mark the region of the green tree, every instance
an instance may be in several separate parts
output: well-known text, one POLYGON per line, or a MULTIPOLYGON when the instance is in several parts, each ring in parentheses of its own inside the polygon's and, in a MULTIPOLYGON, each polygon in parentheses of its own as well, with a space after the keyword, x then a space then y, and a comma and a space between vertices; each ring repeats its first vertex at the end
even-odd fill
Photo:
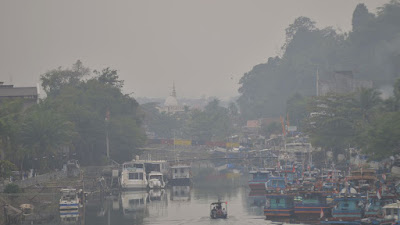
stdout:
POLYGON ((47 159, 40 163, 41 169, 47 169, 49 159, 56 155, 61 154, 61 147, 72 145, 72 140, 75 135, 73 123, 69 121, 60 114, 51 110, 46 108, 40 104, 29 111, 24 119, 20 132, 20 140, 24 153, 23 157, 32 158, 47 159))
POLYGON ((20 152, 20 148, 18 139, 19 137, 18 132, 19 132, 23 117, 23 100, 2 100, 0 107, 0 158, 3 160, 7 160, 19 165, 21 156, 20 152))
POLYGON ((267 125, 261 125, 261 129, 260 130, 262 135, 268 138, 273 134, 280 134, 282 133, 282 129, 281 124, 276 122, 272 122, 267 125))
POLYGON ((345 149, 354 144, 357 133, 357 126, 360 116, 360 110, 357 106, 354 94, 347 94, 341 95, 332 93, 325 96, 316 97, 313 101, 310 102, 309 111, 311 116, 305 122, 304 130, 310 137, 313 146, 320 147, 326 150, 332 151, 334 153, 335 159, 338 154, 343 153, 345 149))
POLYGON ((353 13, 352 22, 353 31, 358 31, 366 28, 367 25, 368 27, 369 22, 371 22, 375 17, 374 15, 370 13, 365 5, 365 4, 362 3, 357 5, 353 13))
MULTIPOLYGON (((350 70, 354 72, 355 79, 371 80, 378 86, 392 84, 400 75, 400 0, 393 0, 378 9, 377 15, 370 13, 364 4, 360 4, 355 8, 352 20, 353 30, 347 33, 339 32, 330 27, 318 28, 315 22, 306 17, 298 17, 286 30, 286 41, 282 47, 282 53, 280 57, 268 58, 267 62, 255 66, 241 77, 239 91, 240 95, 237 101, 241 114, 245 120, 267 117, 277 117, 285 112, 285 103, 293 94, 298 93, 306 97, 315 95, 316 73, 318 67, 320 79, 324 80, 330 73, 340 70, 350 70)), ((393 110, 392 98, 387 104, 393 110)))
POLYGON ((220 101, 218 99, 214 99, 207 104, 204 111, 196 110, 192 111, 190 119, 188 120, 187 127, 188 136, 192 138, 192 139, 203 140, 223 141, 232 134, 232 124, 229 115, 228 109, 223 107, 219 105, 220 101))
POLYGON ((234 117, 238 116, 239 112, 239 111, 236 104, 234 102, 230 102, 228 107, 229 111, 229 114, 234 117))
POLYGON ((0 178, 2 178, 4 179, 10 176, 12 171, 17 169, 17 167, 12 162, 5 160, 0 160, 0 178))
POLYGON ((368 129, 366 133, 369 138, 366 138, 363 146, 364 151, 376 159, 380 159, 400 153, 400 141, 398 137, 400 136, 400 112, 382 113, 377 120, 375 120, 373 125, 368 129))
POLYGON ((95 70, 94 73, 98 75, 97 80, 102 83, 107 84, 114 86, 118 88, 122 88, 124 84, 124 82, 123 80, 119 80, 119 77, 117 73, 117 70, 113 70, 108 67, 107 67, 100 72, 95 70))
POLYGON ((106 134, 108 131, 109 137, 111 157, 117 160, 127 160, 131 159, 132 155, 139 152, 139 148, 145 143, 145 133, 141 128, 144 116, 136 100, 128 95, 122 93, 123 81, 119 80, 118 71, 108 68, 99 71, 95 71, 96 76, 87 80, 82 79, 84 76, 89 74, 88 69, 77 63, 70 69, 57 69, 42 75, 42 84, 49 96, 41 104, 48 106, 52 109, 54 113, 63 117, 73 125, 76 136, 73 138, 71 151, 75 152, 82 164, 98 164, 104 161, 106 153, 106 134), (109 117, 109 121, 107 125, 105 120, 107 114, 109 117))
POLYGON ((371 122, 371 117, 376 113, 382 101, 380 97, 381 93, 375 89, 371 89, 361 88, 357 93, 356 98, 358 106, 360 109, 362 117, 362 120, 367 123, 371 122))
POLYGON ((72 68, 63 69, 60 67, 56 69, 51 70, 42 75, 40 79, 42 83, 42 87, 48 96, 57 95, 64 86, 69 85, 78 85, 81 80, 84 76, 91 74, 88 68, 84 67, 81 61, 77 60, 76 64, 73 64, 72 68))
POLYGON ((308 117, 309 113, 307 109, 308 104, 307 99, 300 94, 296 92, 292 97, 288 99, 287 104, 286 110, 290 121, 289 121, 291 125, 293 125, 300 126, 302 121, 306 118, 308 117))

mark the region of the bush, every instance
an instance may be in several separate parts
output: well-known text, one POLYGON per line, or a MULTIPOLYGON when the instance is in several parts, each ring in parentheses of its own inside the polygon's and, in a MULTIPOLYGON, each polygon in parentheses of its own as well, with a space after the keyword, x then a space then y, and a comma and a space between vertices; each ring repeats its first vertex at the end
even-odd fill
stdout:
POLYGON ((16 184, 10 183, 12 184, 7 184, 4 189, 4 193, 20 193, 21 191, 20 187, 16 184))

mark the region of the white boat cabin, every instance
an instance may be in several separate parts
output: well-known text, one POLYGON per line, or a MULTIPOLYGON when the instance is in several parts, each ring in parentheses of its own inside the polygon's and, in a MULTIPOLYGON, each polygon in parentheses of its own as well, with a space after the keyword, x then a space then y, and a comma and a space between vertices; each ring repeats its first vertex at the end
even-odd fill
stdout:
POLYGON ((191 178, 191 167, 187 165, 178 165, 174 166, 171 166, 172 178, 173 179, 180 179, 184 178, 189 179, 191 178))
POLYGON ((146 173, 144 169, 144 163, 128 162, 123 164, 122 168, 121 177, 121 187, 125 189, 138 189, 147 188, 148 182, 147 183, 146 173))

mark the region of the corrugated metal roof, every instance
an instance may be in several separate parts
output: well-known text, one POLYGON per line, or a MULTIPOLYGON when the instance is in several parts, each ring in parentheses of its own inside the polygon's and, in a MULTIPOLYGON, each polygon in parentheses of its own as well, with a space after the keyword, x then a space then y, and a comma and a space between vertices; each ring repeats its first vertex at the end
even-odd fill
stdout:
POLYGON ((0 97, 17 97, 32 96, 36 96, 38 95, 36 87, 1 87, 0 85, 0 97))

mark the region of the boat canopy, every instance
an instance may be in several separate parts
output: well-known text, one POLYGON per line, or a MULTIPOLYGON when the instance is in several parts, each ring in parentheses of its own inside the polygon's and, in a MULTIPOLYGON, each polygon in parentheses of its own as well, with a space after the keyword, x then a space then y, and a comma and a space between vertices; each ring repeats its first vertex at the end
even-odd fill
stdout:
POLYGON ((395 202, 397 203, 392 203, 384 206, 383 208, 388 209, 399 209, 400 207, 400 201, 395 202))

